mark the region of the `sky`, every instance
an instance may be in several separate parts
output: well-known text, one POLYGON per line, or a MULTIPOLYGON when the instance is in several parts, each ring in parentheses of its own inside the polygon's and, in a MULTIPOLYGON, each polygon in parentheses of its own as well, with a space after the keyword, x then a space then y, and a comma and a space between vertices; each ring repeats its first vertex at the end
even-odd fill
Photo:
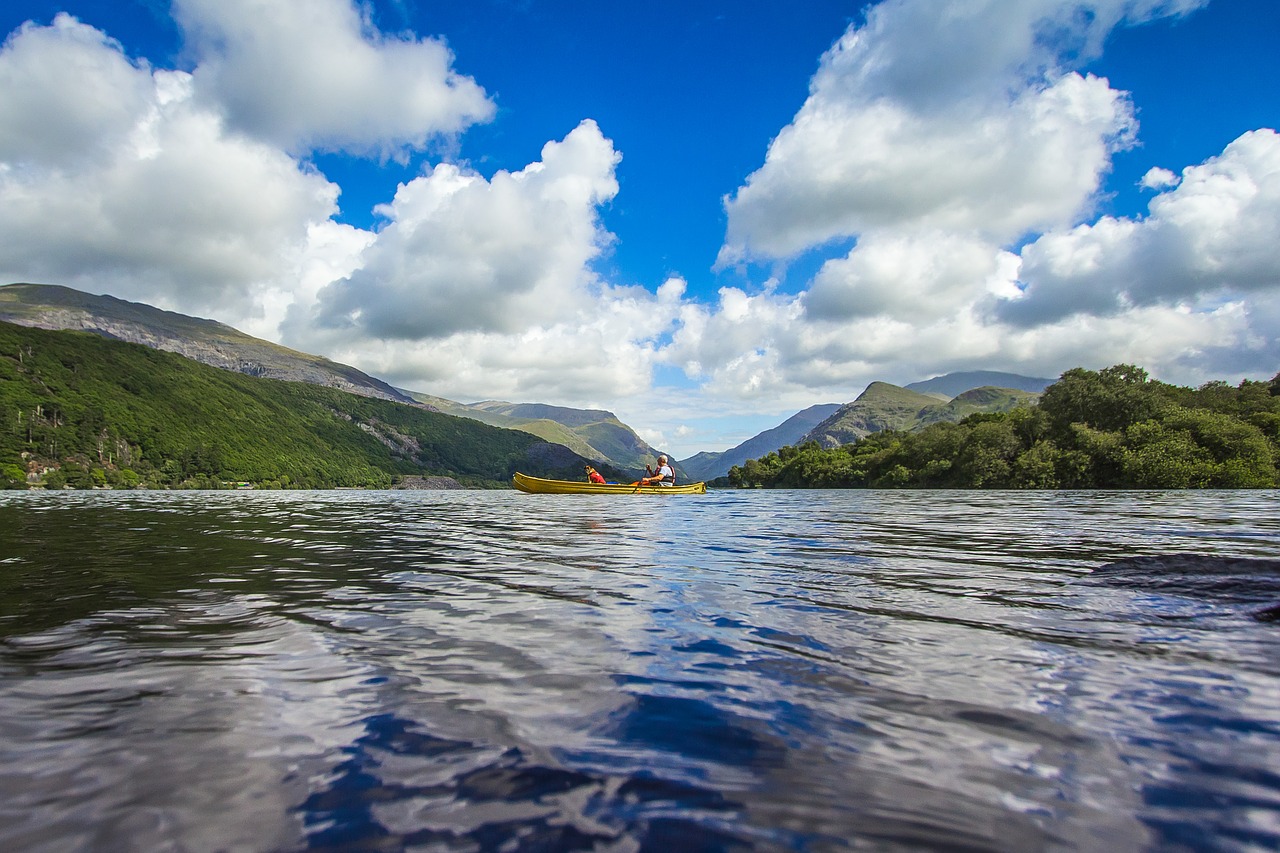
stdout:
POLYGON ((206 318, 356 367, 402 388, 467 402, 491 399, 607 409, 675 459, 731 447, 813 404, 850 402, 873 380, 904 384, 955 371, 998 370, 1053 379, 1068 369, 1130 363, 1176 385, 1272 378, 1280 369, 1280 7, 1276 0, 978 0, 599 2, 556 0, 10 0, 0 15, 0 282, 56 283, 206 318))

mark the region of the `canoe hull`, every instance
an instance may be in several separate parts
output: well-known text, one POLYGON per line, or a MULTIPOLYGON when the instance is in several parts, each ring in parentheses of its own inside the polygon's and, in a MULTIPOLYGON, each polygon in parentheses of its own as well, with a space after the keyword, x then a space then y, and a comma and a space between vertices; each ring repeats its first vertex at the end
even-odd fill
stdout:
POLYGON ((546 479, 529 476, 518 472, 513 476, 513 484, 519 491, 534 494, 706 494, 706 486, 704 482, 672 486, 637 486, 629 484, 604 484, 546 479))

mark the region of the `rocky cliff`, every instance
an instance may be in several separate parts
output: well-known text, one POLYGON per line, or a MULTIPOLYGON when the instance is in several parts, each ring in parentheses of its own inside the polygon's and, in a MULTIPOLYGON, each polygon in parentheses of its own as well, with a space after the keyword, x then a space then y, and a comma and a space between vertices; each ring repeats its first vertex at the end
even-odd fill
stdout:
POLYGON ((12 284, 0 288, 0 320, 41 329, 86 331, 108 338, 125 341, 179 354, 204 364, 257 377, 309 383, 375 398, 415 404, 414 400, 388 384, 347 365, 273 344, 212 320, 195 318, 108 296, 96 296, 56 285, 12 284))

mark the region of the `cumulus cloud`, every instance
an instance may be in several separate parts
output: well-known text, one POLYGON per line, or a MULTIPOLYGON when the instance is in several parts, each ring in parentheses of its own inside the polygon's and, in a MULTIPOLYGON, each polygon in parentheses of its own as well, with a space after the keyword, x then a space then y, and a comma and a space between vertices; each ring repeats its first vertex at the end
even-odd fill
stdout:
POLYGON ((321 292, 315 320, 321 326, 376 338, 397 339, 439 338, 463 332, 511 332, 555 323, 581 310, 584 292, 595 280, 587 265, 612 239, 598 222, 598 206, 612 198, 619 188, 613 171, 620 157, 593 121, 583 122, 562 140, 545 145, 541 160, 518 172, 499 171, 490 179, 451 164, 442 164, 399 188, 393 201, 379 210, 389 221, 365 253, 361 268, 321 292))
POLYGON ((720 258, 722 265, 753 257, 784 258, 837 238, 857 235, 871 229, 902 227, 977 231, 1003 242, 1031 230, 1068 224, 1097 191, 1113 150, 1132 135, 1132 112, 1128 101, 1099 78, 1068 74, 1047 87, 1029 91, 999 110, 921 115, 892 102, 826 101, 816 94, 771 145, 766 162, 726 204, 729 217, 728 237, 720 258))
POLYGON ((1000 319, 1022 325, 1036 325, 1078 313, 1108 316, 1137 306, 1164 305, 1214 306, 1255 292, 1280 289, 1280 260, 1275 251, 1275 235, 1280 232, 1280 135, 1267 129, 1244 133, 1217 156, 1198 166, 1185 168, 1178 183, 1152 200, 1147 218, 1137 219, 1104 218, 1068 231, 1047 234, 1022 249, 1023 293, 999 304, 1000 319))
POLYGON ((1203 2, 1012 0, 947 4, 944 9, 926 0, 889 0, 870 9, 863 27, 852 26, 823 57, 805 104, 769 146, 764 164, 725 203, 729 223, 720 265, 755 259, 786 258, 832 240, 882 227, 943 228, 984 234, 996 242, 1007 242, 1024 234, 1069 225, 1092 204, 1114 151, 1131 143, 1136 126, 1128 97, 1101 79, 1072 72, 1069 64, 1095 55, 1107 33, 1119 22, 1185 11, 1203 2))
POLYGON ((48 28, 27 23, 10 35, 0 50, 0 161, 7 163, 30 163, 44 167, 67 165, 104 154, 124 142, 153 102, 154 92, 147 66, 125 58, 119 44, 98 30, 62 12, 48 28))
POLYGON ((926 0, 886 0, 868 9, 863 26, 850 28, 825 57, 811 85, 811 95, 840 100, 886 99, 914 112, 931 113, 946 112, 958 104, 980 102, 999 105, 1012 92, 1038 80, 1052 79, 1067 69, 1099 56, 1106 38, 1118 25, 1138 23, 1158 17, 1184 14, 1207 4, 1208 0, 970 0, 942 5, 926 0))
POLYGON ((347 361, 404 387, 462 400, 486 398, 553 401, 559 404, 613 409, 644 398, 653 386, 655 370, 671 362, 661 354, 687 313, 686 283, 676 276, 655 289, 616 285, 600 278, 591 265, 616 239, 600 223, 599 210, 619 192, 615 172, 621 157, 593 120, 585 120, 559 141, 546 144, 539 160, 516 172, 499 171, 489 178, 455 165, 441 164, 400 187, 394 200, 379 210, 388 220, 370 239, 351 272, 318 291, 314 305, 296 304, 283 330, 289 344, 347 361))
POLYGON ((1179 181, 1178 176, 1170 170, 1160 167, 1153 167, 1145 173, 1139 184, 1143 189, 1162 189, 1176 185, 1179 181))
POLYGON ((1165 380, 1194 385, 1210 380, 1237 377, 1261 378, 1260 373, 1269 374, 1280 361, 1280 342, 1277 338, 1276 296, 1267 294, 1259 303, 1228 302, 1207 310, 1193 310, 1185 306, 1151 305, 1108 316, 1076 314, 1036 327, 1001 329, 1000 348, 1012 364, 1024 364, 1041 371, 1038 375, 1055 376, 1066 366, 1102 367, 1118 363, 1137 363, 1165 380), (1270 304, 1270 319, 1260 318, 1258 304, 1270 304), (1268 335, 1258 334, 1263 329, 1271 329, 1268 335))
POLYGON ((1007 295, 1016 289, 1017 257, 975 236, 933 231, 913 232, 888 230, 867 233, 847 256, 825 262, 802 300, 808 319, 837 321, 880 316, 906 321, 925 321, 951 316, 974 301, 975 292, 1007 295))
POLYGON ((308 242, 309 224, 326 221, 336 209, 337 187, 277 149, 225 131, 220 117, 193 104, 191 75, 130 63, 104 33, 61 15, 50 28, 26 24, 0 49, 0 76, 29 82, 38 96, 21 87, 0 86, 0 113, 17 127, 38 128, 52 115, 45 137, 0 144, 0 273, 6 280, 50 281, 187 310, 222 311, 237 317, 253 313, 257 287, 289 270, 308 242))
POLYGON ((769 292, 751 295, 736 287, 724 287, 719 290, 717 302, 709 305, 685 304, 679 311, 679 327, 662 353, 664 361, 678 367, 688 375, 706 380, 717 389, 712 396, 726 394, 736 399, 744 399, 758 392, 771 390, 783 379, 774 361, 780 338, 798 317, 799 307, 794 299, 769 292))
POLYGON ((563 405, 613 409, 629 400, 644 400, 651 390, 655 367, 661 363, 653 338, 667 334, 682 304, 683 282, 676 280, 659 287, 656 293, 645 288, 602 285, 590 294, 582 294, 577 305, 561 319, 543 324, 528 324, 512 331, 459 331, 443 337, 411 340, 374 338, 348 334, 346 330, 299 326, 298 331, 331 357, 357 365, 400 386, 458 400, 497 399, 551 401, 563 405))
POLYGON ((195 72, 196 90, 203 105, 223 110, 230 125, 293 152, 317 149, 388 154, 402 148, 422 149, 434 136, 453 134, 493 116, 494 106, 480 85, 453 69, 454 55, 444 43, 434 39, 393 36, 379 32, 351 0, 175 0, 174 8, 198 62, 195 72))

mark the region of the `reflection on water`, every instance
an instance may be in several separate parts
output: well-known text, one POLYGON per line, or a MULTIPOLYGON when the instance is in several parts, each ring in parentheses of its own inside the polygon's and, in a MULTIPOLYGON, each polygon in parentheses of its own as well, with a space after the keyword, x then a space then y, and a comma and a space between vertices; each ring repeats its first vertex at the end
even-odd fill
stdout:
POLYGON ((1280 626, 1257 615, 1276 602, 1280 533, 1274 493, 719 492, 692 498, 533 496, 510 493, 77 493, 0 495, 0 847, 16 850, 181 849, 735 850, 742 849, 1277 849, 1280 832, 1280 626))

